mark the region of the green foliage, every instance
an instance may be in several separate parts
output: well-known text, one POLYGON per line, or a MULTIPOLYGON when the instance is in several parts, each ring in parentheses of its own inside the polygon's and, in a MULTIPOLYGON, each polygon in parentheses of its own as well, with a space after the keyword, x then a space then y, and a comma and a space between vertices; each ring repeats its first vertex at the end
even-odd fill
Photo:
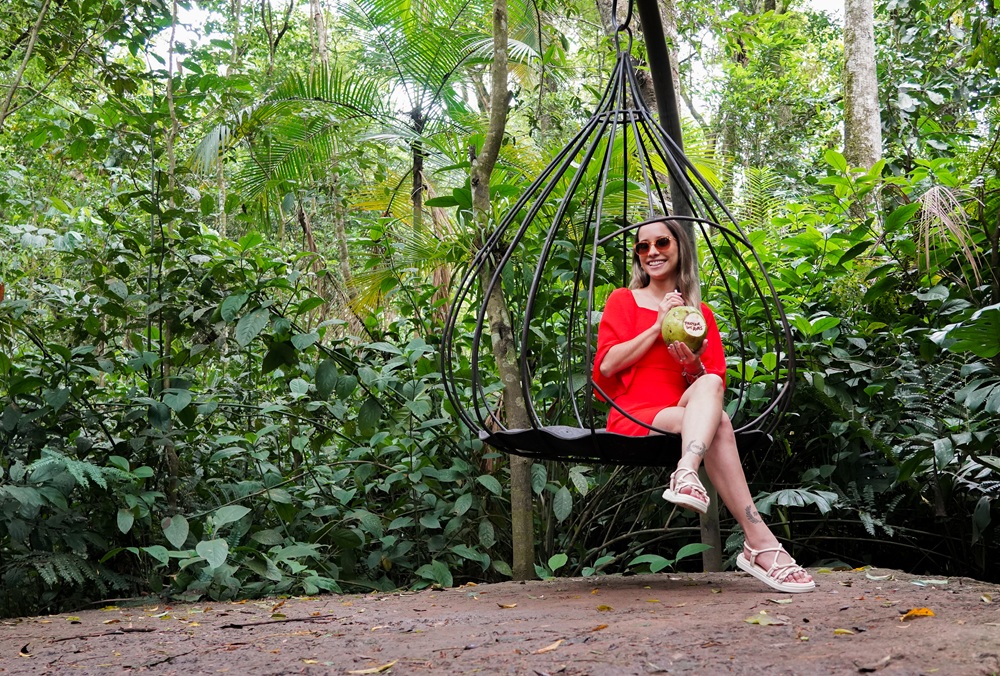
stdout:
MULTIPOLYGON (((471 227, 470 152, 483 144, 488 3, 349 2, 327 18, 336 43, 324 68, 305 12, 261 30, 255 4, 203 3, 205 31, 225 38, 174 44, 172 73, 151 38, 172 23, 169 4, 112 2, 51 3, 31 54, 27 40, 40 3, 14 3, 0 23, 4 83, 26 62, 0 137, 0 576, 0 614, 27 614, 149 592, 185 599, 431 586, 510 577, 508 497, 505 462, 453 421, 439 381, 437 343, 449 276, 460 270, 477 235, 471 227), (424 211, 406 200, 419 159, 424 211)), ((1000 292, 998 234, 996 18, 988 2, 889 1, 879 4, 877 31, 886 161, 867 171, 850 168, 840 153, 840 40, 835 23, 816 13, 733 3, 680 3, 682 95, 695 122, 685 119, 687 148, 722 185, 784 298, 798 348, 798 393, 772 452, 746 462, 760 510, 809 555, 865 561, 875 537, 894 544, 904 567, 918 548, 933 571, 995 576, 986 563, 997 551, 1000 292), (945 208, 931 206, 932 191, 951 196, 945 208), (919 222, 929 214, 950 225, 928 229, 919 222)), ((688 514, 673 516, 658 497, 666 473, 538 463, 532 470, 542 577, 693 566, 697 526, 688 514)), ((558 6, 575 21, 539 25, 553 5, 515 2, 511 5, 513 108, 491 192, 494 217, 507 208, 599 97, 611 46, 592 4, 558 6)), ((752 327, 764 310, 737 281, 747 339, 751 408, 762 404, 774 347, 752 327)), ((556 303, 536 346, 539 369, 560 368, 566 340, 556 303)), ((556 242, 557 269, 545 288, 563 290, 576 243, 556 242)), ((527 280, 513 275, 503 281, 512 303, 523 303, 527 280)), ((600 293, 621 282, 609 275, 600 293)))

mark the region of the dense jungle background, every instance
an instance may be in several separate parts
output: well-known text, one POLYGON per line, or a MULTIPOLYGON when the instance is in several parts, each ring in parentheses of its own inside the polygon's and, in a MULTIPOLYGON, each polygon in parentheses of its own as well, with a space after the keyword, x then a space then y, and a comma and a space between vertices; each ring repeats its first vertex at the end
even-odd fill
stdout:
MULTIPOLYGON (((23 615, 154 593, 185 600, 412 588, 511 578, 509 458, 484 446, 458 422, 441 384, 438 348, 451 289, 483 236, 591 113, 616 52, 611 0, 145 0, 24 0, 0 9, 0 615, 23 615), (489 185, 489 209, 474 208, 472 171, 488 135, 496 5, 503 6, 510 106, 489 185)), ((998 581, 1000 476, 1000 3, 995 0, 875 0, 873 54, 860 56, 847 36, 856 14, 817 9, 803 0, 669 0, 661 5, 676 60, 686 148, 750 234, 775 283, 793 328, 799 365, 794 399, 770 449, 746 462, 758 506, 805 564, 839 562, 998 581), (859 89, 847 67, 853 57, 868 61, 876 104, 874 156, 852 151, 856 120, 845 113, 859 89)), ((531 469, 537 576, 583 575, 698 567, 681 548, 699 540, 697 520, 670 511, 655 490, 670 472, 537 462, 531 469)), ((732 519, 722 519, 728 556, 742 541, 732 519)))

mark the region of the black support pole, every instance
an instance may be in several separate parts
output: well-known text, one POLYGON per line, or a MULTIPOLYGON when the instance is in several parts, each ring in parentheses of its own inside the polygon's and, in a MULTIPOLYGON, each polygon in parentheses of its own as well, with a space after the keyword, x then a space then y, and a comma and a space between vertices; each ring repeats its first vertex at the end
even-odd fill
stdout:
MULTIPOLYGON (((683 153, 683 140, 676 94, 674 87, 669 53, 664 33, 657 0, 635 0, 645 43, 651 79, 656 99, 660 125, 683 153)), ((675 215, 692 217, 688 196, 683 191, 679 183, 670 177, 671 199, 675 215)))
MULTIPOLYGON (((646 48, 650 74, 656 99, 660 125, 666 133, 676 144, 679 150, 683 153, 683 140, 676 94, 673 84, 671 64, 657 0, 634 0, 638 11, 646 48)), ((722 571, 722 547, 718 503, 718 494, 702 467, 699 475, 706 488, 710 501, 708 512, 700 516, 701 540, 712 548, 702 553, 703 568, 707 571, 722 571)), ((688 195, 680 182, 671 174, 669 184, 674 215, 689 217, 693 215, 688 195)), ((694 225, 689 223, 689 234, 694 238, 694 225)))

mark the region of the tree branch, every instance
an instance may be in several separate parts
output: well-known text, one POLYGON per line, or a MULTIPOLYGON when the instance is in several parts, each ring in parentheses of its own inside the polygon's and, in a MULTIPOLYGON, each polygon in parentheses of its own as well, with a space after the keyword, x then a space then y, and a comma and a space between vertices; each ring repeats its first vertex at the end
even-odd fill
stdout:
POLYGON ((2 108, 0 108, 0 133, 2 133, 4 123, 8 115, 9 109, 15 93, 19 86, 25 70, 33 54, 34 47, 37 40, 40 29, 50 4, 50 0, 44 0, 43 4, 39 12, 38 19, 32 28, 28 43, 25 49, 24 57, 10 85, 5 99, 2 108))

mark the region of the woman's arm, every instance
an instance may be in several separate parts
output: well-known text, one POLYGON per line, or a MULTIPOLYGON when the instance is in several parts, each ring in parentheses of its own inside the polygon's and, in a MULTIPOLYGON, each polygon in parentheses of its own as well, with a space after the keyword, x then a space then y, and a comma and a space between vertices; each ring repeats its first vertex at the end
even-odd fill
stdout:
POLYGON ((684 304, 682 296, 679 292, 666 293, 657 308, 657 316, 654 322, 646 329, 633 338, 616 344, 607 351, 599 365, 599 371, 602 376, 608 378, 638 362, 661 337, 661 327, 663 319, 671 309, 684 304))
POLYGON ((641 359, 660 337, 661 333, 658 321, 630 340, 615 345, 608 350, 599 366, 599 370, 602 376, 609 377, 633 365, 641 359))

